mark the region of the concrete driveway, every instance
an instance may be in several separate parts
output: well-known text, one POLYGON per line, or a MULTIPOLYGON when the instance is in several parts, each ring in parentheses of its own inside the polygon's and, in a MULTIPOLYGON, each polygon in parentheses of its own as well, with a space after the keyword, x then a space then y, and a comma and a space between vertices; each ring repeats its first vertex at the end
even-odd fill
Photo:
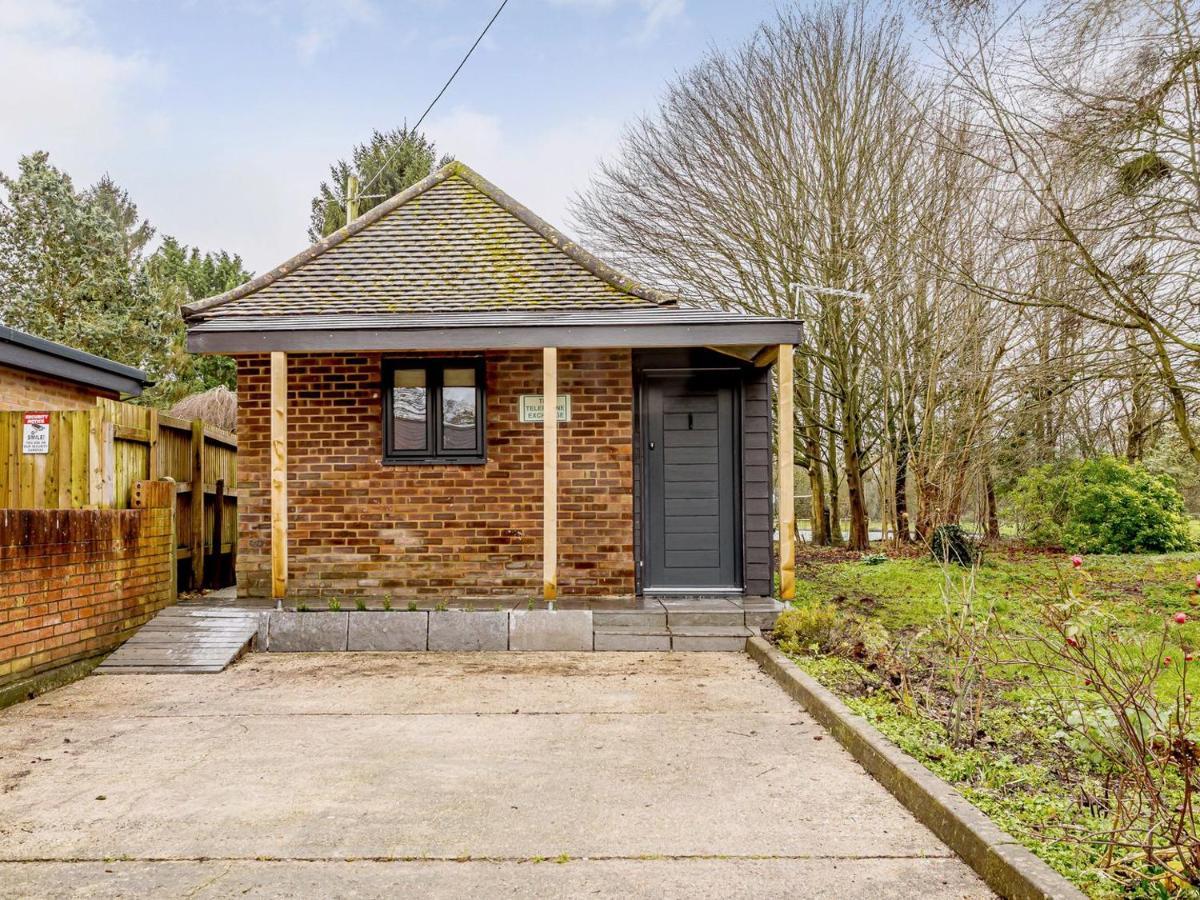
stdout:
POLYGON ((748 659, 741 654, 500 654, 312 655, 252 654, 222 675, 97 676, 0 713, 0 897, 110 896, 635 896, 990 897, 974 874, 912 817, 748 659))

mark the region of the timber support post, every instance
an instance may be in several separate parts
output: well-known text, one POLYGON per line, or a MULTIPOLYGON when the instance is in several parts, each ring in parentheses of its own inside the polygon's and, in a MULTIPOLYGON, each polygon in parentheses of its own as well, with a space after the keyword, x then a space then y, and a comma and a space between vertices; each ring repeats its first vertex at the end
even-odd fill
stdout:
POLYGON ((271 596, 275 599, 285 598, 287 591, 288 568, 287 465, 287 359, 285 353, 276 351, 271 353, 270 376, 270 395, 271 399, 270 418, 271 449, 270 456, 271 514, 271 596))
POLYGON ((782 601, 794 600, 795 594, 795 543, 796 539, 794 481, 795 474, 794 441, 795 424, 794 411, 794 344, 780 344, 778 350, 777 368, 778 382, 778 418, 778 506, 779 540, 779 596, 782 601))
POLYGON ((543 351, 543 449, 544 458, 543 479, 543 598, 552 602, 557 596, 557 471, 558 457, 557 412, 557 347, 545 347, 543 351))

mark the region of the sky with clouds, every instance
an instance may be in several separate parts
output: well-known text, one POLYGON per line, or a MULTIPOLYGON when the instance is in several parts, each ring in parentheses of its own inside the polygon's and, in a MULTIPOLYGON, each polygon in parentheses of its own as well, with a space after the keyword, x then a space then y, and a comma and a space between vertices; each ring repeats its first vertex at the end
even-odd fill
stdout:
MULTIPOLYGON (((268 269, 304 247, 309 201, 331 162, 378 129, 415 121, 494 11, 499 0, 0 0, 0 171, 11 173, 20 154, 43 149, 82 186, 107 173, 125 187, 159 231, 206 249, 224 248, 241 254, 253 271, 268 269)), ((672 76, 700 60, 709 48, 737 45, 775 10, 773 0, 512 0, 423 128, 444 151, 467 163, 554 223, 571 229, 566 202, 585 185, 599 158, 616 149, 624 123, 653 108, 672 76)))

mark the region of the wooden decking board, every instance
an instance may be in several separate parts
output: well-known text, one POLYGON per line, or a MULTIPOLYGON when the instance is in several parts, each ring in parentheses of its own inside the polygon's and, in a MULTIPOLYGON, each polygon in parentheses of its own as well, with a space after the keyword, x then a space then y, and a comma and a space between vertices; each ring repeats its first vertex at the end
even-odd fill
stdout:
POLYGON ((199 674, 220 672, 246 651, 257 632, 258 614, 241 610, 198 607, 171 607, 163 610, 113 653, 95 670, 97 674, 199 674))
POLYGON ((226 666, 182 666, 176 665, 156 667, 150 666, 128 665, 130 666, 114 666, 107 669, 101 674, 214 674, 223 671, 226 666))

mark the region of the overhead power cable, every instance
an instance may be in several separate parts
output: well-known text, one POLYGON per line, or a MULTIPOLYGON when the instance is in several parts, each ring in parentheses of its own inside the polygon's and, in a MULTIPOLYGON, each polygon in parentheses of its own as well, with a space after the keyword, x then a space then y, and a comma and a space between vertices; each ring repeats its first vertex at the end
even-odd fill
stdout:
MULTIPOLYGON (((450 86, 504 9, 510 0, 502 0, 497 9, 447 80, 426 108, 411 130, 409 134, 417 132, 427 116, 450 86)), ((395 157, 400 148, 397 147, 361 190, 364 194, 379 177, 395 157)))

